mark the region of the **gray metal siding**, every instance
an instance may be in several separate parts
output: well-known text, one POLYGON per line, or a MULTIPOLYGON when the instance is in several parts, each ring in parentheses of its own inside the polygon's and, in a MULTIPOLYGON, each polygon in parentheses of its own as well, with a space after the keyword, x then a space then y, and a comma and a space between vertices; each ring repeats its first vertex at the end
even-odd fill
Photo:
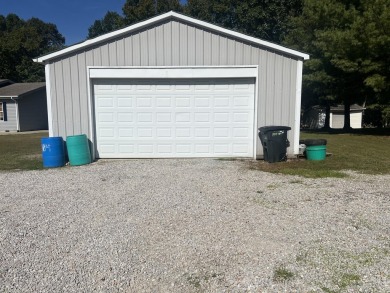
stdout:
POLYGON ((8 121, 0 121, 0 131, 17 131, 16 109, 16 105, 15 104, 12 100, 8 99, 0 99, 0 102, 6 102, 7 120, 8 121))
POLYGON ((26 95, 22 97, 18 100, 19 115, 20 131, 41 130, 47 130, 48 128, 47 104, 46 97, 46 88, 38 91, 31 94, 26 95))
MULTIPOLYGON (((53 128, 53 134, 63 136, 84 133, 89 135, 91 126, 89 120, 87 78, 87 66, 203 66, 250 65, 259 65, 258 110, 258 126, 271 125, 285 125, 294 127, 295 115, 297 68, 298 59, 294 59, 265 49, 260 46, 229 38, 222 34, 209 31, 178 21, 165 21, 159 24, 99 45, 82 50, 75 54, 53 61, 50 65, 50 70, 53 128)), ((293 146, 293 129, 289 134, 289 138, 293 146)), ((290 146, 289 153, 294 152, 290 146)), ((260 146, 258 152, 262 151, 260 146)))

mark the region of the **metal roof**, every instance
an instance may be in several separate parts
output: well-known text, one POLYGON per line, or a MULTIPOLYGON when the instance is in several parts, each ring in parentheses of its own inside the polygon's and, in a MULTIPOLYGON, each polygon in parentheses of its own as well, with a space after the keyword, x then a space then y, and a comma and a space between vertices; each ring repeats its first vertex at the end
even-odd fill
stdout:
POLYGON ((50 60, 88 47, 95 46, 106 41, 119 37, 137 30, 139 30, 149 26, 155 23, 171 19, 181 21, 206 28, 212 31, 230 36, 240 40, 252 43, 293 56, 301 58, 305 60, 309 59, 309 55, 298 51, 294 50, 269 42, 227 29, 199 20, 171 11, 166 13, 141 22, 132 25, 122 29, 111 32, 95 38, 87 40, 81 43, 76 44, 59 51, 34 59, 35 62, 43 63, 50 60))
MULTIPOLYGON (((363 110, 366 108, 359 106, 361 105, 355 104, 351 105, 350 106, 350 110, 359 111, 363 110)), ((335 106, 332 106, 331 109, 333 111, 344 111, 344 105, 339 105, 335 106)))
MULTIPOLYGON (((344 112, 344 105, 342 104, 337 104, 339 105, 332 106, 330 107, 330 111, 333 112, 344 112)), ((357 104, 354 104, 350 105, 350 111, 362 111, 366 109, 366 108, 361 106, 357 104)), ((315 105, 310 109, 321 110, 325 111, 325 106, 315 105)))
POLYGON ((45 87, 45 82, 37 82, 35 83, 16 83, 0 88, 0 97, 7 98, 13 97, 14 98, 19 97, 25 94, 35 91, 44 87, 45 87))

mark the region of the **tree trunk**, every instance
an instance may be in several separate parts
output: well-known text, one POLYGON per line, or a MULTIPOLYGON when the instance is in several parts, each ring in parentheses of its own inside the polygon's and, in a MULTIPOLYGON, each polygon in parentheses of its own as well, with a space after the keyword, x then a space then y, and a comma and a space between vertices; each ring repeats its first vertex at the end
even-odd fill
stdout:
POLYGON ((352 129, 350 123, 350 101, 349 97, 345 97, 347 98, 344 98, 344 125, 343 130, 348 131, 350 131, 352 129))
POLYGON ((326 103, 325 110, 325 115, 326 113, 325 120, 325 121, 323 129, 326 130, 330 130, 330 103, 326 103))

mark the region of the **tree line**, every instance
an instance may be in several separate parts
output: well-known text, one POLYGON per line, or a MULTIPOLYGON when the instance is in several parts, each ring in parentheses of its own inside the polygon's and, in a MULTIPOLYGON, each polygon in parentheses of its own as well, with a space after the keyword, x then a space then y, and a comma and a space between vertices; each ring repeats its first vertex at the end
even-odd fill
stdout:
POLYGON ((44 81, 44 66, 34 63, 32 59, 50 52, 60 49, 64 47, 65 39, 58 31, 56 25, 50 23, 46 23, 37 18, 32 18, 26 21, 14 14, 10 14, 6 16, 0 15, 0 79, 9 79, 16 82, 29 82, 44 81))
MULTIPOLYGON (((343 103, 345 107, 345 129, 350 129, 349 112, 349 105, 357 103, 366 107, 365 117, 370 118, 365 122, 376 126, 390 126, 390 50, 390 0, 219 0, 188 0, 184 5, 178 0, 126 0, 122 9, 122 15, 116 12, 108 11, 103 18, 95 21, 88 30, 87 38, 92 38, 172 10, 202 20, 258 38, 283 45, 310 54, 310 60, 304 62, 302 108, 308 108, 314 105, 323 105, 328 111, 332 105, 343 103)), ((54 24, 47 24, 35 18, 26 21, 19 19, 16 15, 0 16, 0 78, 9 78, 18 81, 28 81, 43 80, 43 67, 32 63, 32 58, 64 47, 64 39, 54 24)), ((327 116, 327 126, 329 126, 329 114, 327 116)))

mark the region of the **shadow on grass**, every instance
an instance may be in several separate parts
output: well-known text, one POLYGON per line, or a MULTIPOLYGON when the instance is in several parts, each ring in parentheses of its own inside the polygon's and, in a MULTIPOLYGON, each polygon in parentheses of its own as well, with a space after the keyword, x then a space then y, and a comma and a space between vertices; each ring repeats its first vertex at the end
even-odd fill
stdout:
POLYGON ((252 170, 256 170, 261 171, 279 174, 292 175, 299 176, 307 178, 323 178, 327 177, 340 178, 349 177, 346 173, 341 170, 335 170, 328 167, 329 164, 323 164, 324 161, 309 161, 302 159, 293 160, 295 159, 284 162, 274 163, 269 163, 262 160, 254 161, 250 161, 246 162, 248 168, 252 170))
POLYGON ((304 133, 323 134, 345 134, 362 135, 383 136, 390 136, 390 128, 363 128, 361 129, 352 129, 348 130, 338 129, 303 129, 300 131, 304 133))

